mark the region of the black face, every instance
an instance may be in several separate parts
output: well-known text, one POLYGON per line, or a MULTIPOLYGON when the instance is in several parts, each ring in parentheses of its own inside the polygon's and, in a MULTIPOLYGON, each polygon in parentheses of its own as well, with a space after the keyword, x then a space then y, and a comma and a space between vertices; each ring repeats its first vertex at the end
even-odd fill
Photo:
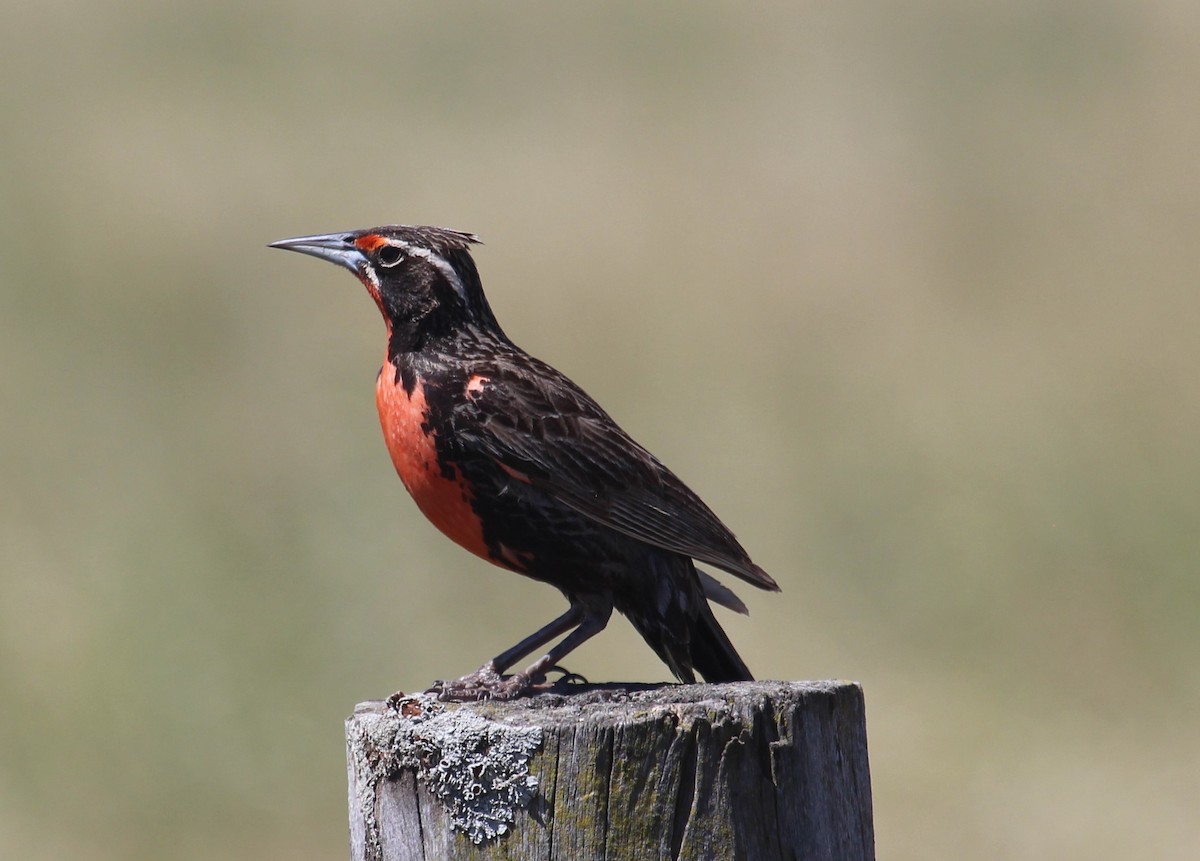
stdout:
POLYGON ((431 338, 450 337, 468 331, 489 331, 503 337, 487 303, 468 247, 479 240, 471 234, 431 227, 387 226, 366 230, 306 237, 278 242, 272 246, 316 256, 351 270, 359 277, 383 313, 391 332, 391 352, 415 350, 431 338))

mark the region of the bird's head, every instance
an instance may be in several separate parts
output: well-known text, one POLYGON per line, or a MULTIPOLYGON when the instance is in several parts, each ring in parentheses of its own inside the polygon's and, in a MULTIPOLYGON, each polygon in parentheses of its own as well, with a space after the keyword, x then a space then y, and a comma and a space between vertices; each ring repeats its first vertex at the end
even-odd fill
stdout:
POLYGON ((395 225, 348 232, 300 237, 271 243, 271 247, 300 252, 335 263, 352 271, 362 282, 378 306, 387 324, 392 352, 417 350, 430 338, 474 330, 502 335, 482 290, 480 279, 469 250, 472 244, 480 242, 475 235, 437 227, 395 225))

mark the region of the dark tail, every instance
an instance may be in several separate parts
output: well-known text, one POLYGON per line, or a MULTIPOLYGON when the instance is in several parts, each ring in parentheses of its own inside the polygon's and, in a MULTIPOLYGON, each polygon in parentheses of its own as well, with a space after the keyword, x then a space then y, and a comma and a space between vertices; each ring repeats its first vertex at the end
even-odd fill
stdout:
POLYGON ((692 667, 708 682, 753 681, 753 675, 739 655, 705 602, 693 627, 690 646, 692 667))
POLYGON ((679 680, 685 683, 694 683, 697 671, 707 682, 751 681, 753 677, 717 621, 709 605, 710 598, 743 611, 745 607, 729 591, 696 569, 691 559, 674 553, 656 552, 649 559, 649 566, 645 576, 639 580, 642 591, 616 594, 616 609, 623 613, 679 680))

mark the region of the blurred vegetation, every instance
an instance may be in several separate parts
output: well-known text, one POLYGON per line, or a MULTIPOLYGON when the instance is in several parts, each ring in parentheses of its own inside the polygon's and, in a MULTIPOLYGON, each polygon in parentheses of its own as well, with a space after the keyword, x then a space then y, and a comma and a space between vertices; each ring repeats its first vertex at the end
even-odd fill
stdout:
MULTIPOLYGON (((493 304, 513 339, 575 377, 710 502, 785 589, 778 597, 743 588, 753 620, 721 617, 761 677, 861 679, 867 691, 880 857, 933 859, 1194 858, 1200 843, 1200 577, 1200 293, 1199 7, 1181 2, 717 3, 162 4, 64 2, 5 5, 0 53, 0 702, 0 857, 30 859, 340 858, 346 850, 341 720, 356 702, 466 671, 561 610, 559 595, 470 559, 424 523, 390 470, 374 417, 373 380, 384 345, 376 311, 347 274, 264 248, 274 238, 397 221, 475 230, 488 242, 477 255, 493 304)), ((666 671, 622 620, 570 663, 592 679, 662 679, 666 671)))

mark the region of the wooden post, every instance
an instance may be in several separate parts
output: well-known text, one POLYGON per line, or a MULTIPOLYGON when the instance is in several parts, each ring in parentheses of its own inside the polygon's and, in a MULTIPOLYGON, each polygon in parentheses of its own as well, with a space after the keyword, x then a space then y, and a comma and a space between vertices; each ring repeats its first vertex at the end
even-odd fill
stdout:
POLYGON ((361 704, 347 722, 352 860, 357 861, 492 859, 535 861, 598 859, 709 859, 870 861, 874 857, 871 801, 862 690, 849 682, 748 682, 716 685, 582 685, 566 694, 550 693, 502 703, 440 704, 426 694, 361 704))

